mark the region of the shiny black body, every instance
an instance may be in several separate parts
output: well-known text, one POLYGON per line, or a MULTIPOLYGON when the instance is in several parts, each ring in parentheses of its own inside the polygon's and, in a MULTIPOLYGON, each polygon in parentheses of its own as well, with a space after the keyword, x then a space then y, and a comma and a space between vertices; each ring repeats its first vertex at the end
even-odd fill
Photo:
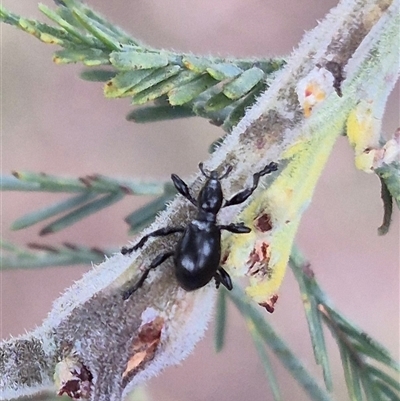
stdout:
POLYGON ((175 233, 182 233, 175 250, 162 253, 156 257, 143 273, 139 280, 123 294, 124 300, 142 286, 150 271, 156 268, 168 258, 173 257, 176 277, 180 286, 187 291, 191 291, 201 288, 214 278, 218 289, 221 283, 229 290, 233 289, 229 274, 220 266, 221 252, 221 230, 226 230, 238 234, 248 233, 252 230, 241 223, 232 223, 228 225, 218 225, 216 221, 218 212, 221 208, 242 203, 249 198, 257 187, 260 177, 277 170, 277 163, 271 163, 258 173, 253 174, 253 184, 251 188, 245 189, 228 200, 224 199, 220 181, 228 175, 233 168, 229 167, 221 177, 215 170, 206 174, 200 162, 199 168, 207 179, 199 193, 197 199, 193 198, 186 183, 178 175, 172 174, 171 178, 178 192, 189 200, 198 210, 197 217, 185 227, 165 227, 145 235, 134 247, 121 249, 122 254, 128 254, 141 248, 149 238, 169 235, 175 233))

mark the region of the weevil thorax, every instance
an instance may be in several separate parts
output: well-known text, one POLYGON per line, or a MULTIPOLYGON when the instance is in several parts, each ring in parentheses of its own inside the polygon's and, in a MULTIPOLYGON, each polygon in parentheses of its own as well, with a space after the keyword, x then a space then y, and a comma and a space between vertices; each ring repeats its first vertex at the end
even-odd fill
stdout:
POLYGON ((199 209, 199 214, 198 218, 201 220, 210 221, 216 222, 216 216, 220 209, 222 205, 223 199, 223 194, 221 184, 218 175, 217 171, 212 171, 208 177, 203 187, 200 191, 197 200, 198 205, 199 209))

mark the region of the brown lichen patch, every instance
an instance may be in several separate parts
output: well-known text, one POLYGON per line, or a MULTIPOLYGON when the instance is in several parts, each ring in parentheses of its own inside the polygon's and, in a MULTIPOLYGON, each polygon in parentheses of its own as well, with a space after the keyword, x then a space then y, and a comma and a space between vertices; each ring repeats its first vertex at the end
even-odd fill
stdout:
POLYGON ((267 274, 267 267, 269 260, 268 250, 269 244, 263 241, 257 244, 256 245, 253 250, 250 254, 247 264, 248 264, 248 270, 246 274, 249 276, 259 275, 263 277, 267 274))
POLYGON ((260 306, 265 308, 269 313, 273 313, 275 309, 275 305, 279 297, 276 293, 267 300, 267 301, 259 303, 260 306))
POLYGON ((61 396, 61 395, 65 394, 74 400, 85 399, 89 399, 93 376, 87 367, 81 362, 80 362, 76 356, 68 356, 58 363, 56 366, 54 377, 55 382, 58 389, 57 395, 61 396))
POLYGON ((269 146, 280 142, 282 137, 282 132, 284 128, 295 126, 296 119, 292 118, 290 119, 280 113, 276 110, 270 110, 254 121, 252 123, 241 135, 240 140, 242 144, 250 149, 259 150, 264 149, 269 146))
POLYGON ((266 213, 261 215, 255 220, 254 225, 258 230, 262 232, 266 232, 272 229, 271 217, 267 214, 266 213))
POLYGON ((158 316, 150 322, 143 324, 139 329, 138 336, 134 339, 132 349, 132 356, 127 363, 126 368, 122 376, 124 379, 128 376, 134 375, 145 363, 154 358, 158 346, 160 342, 161 334, 164 323, 164 319, 158 316))

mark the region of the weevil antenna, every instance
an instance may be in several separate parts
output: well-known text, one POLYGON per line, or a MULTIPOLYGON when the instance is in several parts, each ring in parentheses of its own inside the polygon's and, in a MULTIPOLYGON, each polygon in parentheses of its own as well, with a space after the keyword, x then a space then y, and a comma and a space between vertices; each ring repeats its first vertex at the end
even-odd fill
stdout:
POLYGON ((199 168, 203 175, 207 178, 211 178, 209 174, 206 173, 203 167, 203 163, 201 163, 203 162, 199 163, 199 168))
POLYGON ((232 165, 228 165, 227 169, 224 174, 221 175, 218 179, 220 180, 225 178, 229 175, 233 168, 233 166, 232 165))

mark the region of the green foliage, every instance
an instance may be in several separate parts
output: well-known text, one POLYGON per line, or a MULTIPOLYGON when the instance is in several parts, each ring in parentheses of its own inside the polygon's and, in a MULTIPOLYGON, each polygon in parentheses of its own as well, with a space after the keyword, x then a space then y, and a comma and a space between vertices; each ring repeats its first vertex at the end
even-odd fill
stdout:
POLYGON ((225 335, 227 316, 226 296, 226 292, 222 290, 218 292, 217 309, 216 321, 215 332, 215 348, 216 352, 220 352, 224 346, 225 340, 225 335))
POLYGON ((65 243, 60 246, 51 246, 35 243, 31 243, 24 247, 17 246, 8 242, 0 241, 0 248, 2 251, 1 265, 3 270, 20 268, 27 269, 41 268, 59 266, 70 266, 78 264, 82 264, 101 263, 104 259, 104 255, 110 255, 117 250, 95 248, 91 248, 75 244, 65 243))
POLYGON ((78 193, 79 194, 22 216, 13 223, 11 229, 16 230, 26 228, 50 218, 63 215, 41 229, 40 235, 44 235, 57 232, 121 200, 127 195, 161 195, 154 207, 151 203, 146 212, 139 216, 137 212, 127 217, 128 224, 133 225, 135 229, 139 229, 153 217, 157 211, 161 209, 174 193, 171 184, 152 182, 144 182, 140 180, 120 180, 98 175, 85 176, 77 178, 71 178, 57 177, 45 174, 39 174, 27 172, 14 172, 12 176, 2 176, 0 189, 4 191, 28 191, 78 193), (146 214, 150 218, 145 218, 146 214))
POLYGON ((228 293, 230 298, 243 316, 251 322, 258 334, 266 344, 298 382, 311 399, 317 401, 325 401, 332 400, 331 396, 324 390, 310 374, 301 362, 290 349, 265 318, 261 308, 248 299, 244 292, 238 288, 240 286, 235 286, 233 290, 228 293))
POLYGON ((370 401, 374 400, 391 401, 400 400, 400 383, 394 378, 400 375, 400 366, 390 355, 388 351, 359 328, 343 316, 333 305, 319 286, 309 265, 297 248, 293 248, 290 264, 299 285, 308 322, 316 362, 322 366, 327 389, 332 386, 327 358, 327 354, 322 327, 322 321, 328 327, 338 345, 341 356, 345 377, 350 399, 358 401, 366 400, 370 401), (381 364, 381 369, 377 368, 381 364))
POLYGON ((0 19, 33 35, 43 42, 59 45, 64 49, 55 52, 54 61, 59 64, 80 63, 88 67, 104 67, 108 69, 98 69, 83 71, 81 77, 90 81, 105 82, 104 93, 107 98, 131 97, 133 105, 141 105, 154 101, 163 101, 162 107, 157 104, 133 110, 128 116, 128 120, 140 122, 158 121, 164 119, 188 117, 198 115, 209 119, 212 123, 223 127, 228 132, 238 121, 244 115, 244 111, 267 86, 267 82, 273 77, 274 73, 282 68, 285 62, 282 58, 260 60, 244 59, 230 59, 198 56, 154 49, 143 45, 120 29, 110 23, 79 1, 69 0, 54 11, 42 4, 38 8, 57 25, 53 26, 17 16, 0 6, 0 19))

